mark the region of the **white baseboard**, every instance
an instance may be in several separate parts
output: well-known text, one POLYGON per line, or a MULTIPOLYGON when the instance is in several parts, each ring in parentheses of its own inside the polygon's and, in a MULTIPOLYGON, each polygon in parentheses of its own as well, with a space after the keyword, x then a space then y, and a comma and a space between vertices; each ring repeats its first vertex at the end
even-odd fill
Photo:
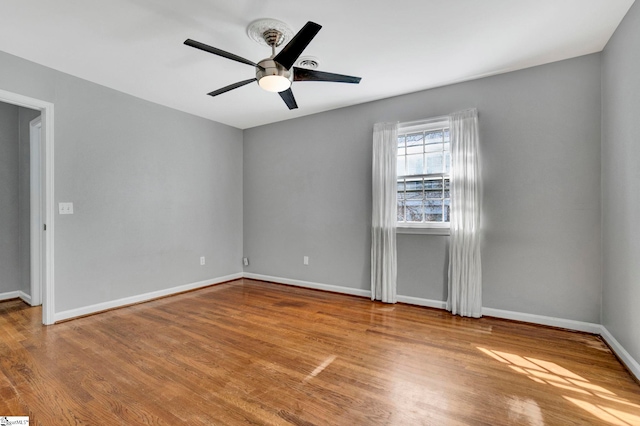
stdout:
POLYGON ((224 282, 242 278, 242 272, 230 275, 188 284, 124 298, 60 312, 54 313, 54 320, 57 322, 77 317, 91 314, 115 308, 151 300, 166 296, 196 289, 224 282))
POLYGON ((31 296, 22 291, 19 291, 19 296, 23 301, 31 306, 31 296))
MULTIPOLYGON (((370 290, 359 289, 271 276, 246 272, 233 274, 216 278, 125 298, 61 312, 54 314, 56 322, 132 304, 147 301, 166 296, 241 278, 246 278, 338 293, 371 298, 370 290)), ((532 314, 489 308, 482 308, 482 314, 488 316, 580 331, 601 335, 636 378, 640 381, 640 365, 624 348, 603 325, 598 324, 532 314)), ((397 295, 397 302, 440 309, 446 309, 446 302, 409 296, 397 295)), ((0 293, 0 301, 19 297, 29 304, 31 297, 20 291, 0 293)))
POLYGON ((545 316, 526 313, 523 313, 483 307, 482 312, 483 315, 505 319, 513 320, 549 326, 563 328, 571 330, 580 331, 595 334, 600 334, 601 330, 601 325, 599 324, 572 320, 545 316))
POLYGON ((397 302, 415 305, 433 308, 442 309, 446 309, 446 302, 442 301, 427 299, 420 298, 408 296, 396 295, 397 302))
MULTIPOLYGON (((600 324, 591 323, 565 319, 544 316, 532 314, 509 311, 482 307, 482 314, 488 316, 499 318, 519 321, 542 325, 557 327, 572 330, 586 332, 594 334, 600 334, 601 328, 600 324)), ((403 303, 440 309, 446 309, 446 301, 441 301, 407 296, 397 295, 397 301, 403 303)))
POLYGON ((371 290, 357 289, 340 286, 297 280, 251 273, 244 272, 244 278, 252 279, 271 282, 290 285, 307 288, 351 295, 361 296, 371 298, 371 290))
MULTIPOLYGON (((596 334, 600 334, 601 328, 601 324, 590 323, 552 317, 487 308, 482 308, 483 315, 544 325, 591 333, 596 334)), ((371 290, 356 289, 345 287, 319 283, 304 281, 244 272, 244 278, 260 280, 302 287, 358 296, 371 297, 371 290)), ((446 301, 441 301, 407 296, 397 295, 397 301, 403 303, 440 309, 446 309, 446 301)))
POLYGON ((18 298, 22 299, 27 304, 31 305, 31 296, 22 291, 14 291, 10 292, 0 293, 0 301, 13 299, 18 298))
POLYGON ((20 291, 12 291, 10 292, 0 293, 0 301, 14 299, 20 297, 20 291))
POLYGON ((611 348, 620 360, 625 364, 629 371, 634 375, 636 379, 640 381, 640 365, 624 348, 613 336, 606 328, 604 325, 601 325, 601 336, 611 348))

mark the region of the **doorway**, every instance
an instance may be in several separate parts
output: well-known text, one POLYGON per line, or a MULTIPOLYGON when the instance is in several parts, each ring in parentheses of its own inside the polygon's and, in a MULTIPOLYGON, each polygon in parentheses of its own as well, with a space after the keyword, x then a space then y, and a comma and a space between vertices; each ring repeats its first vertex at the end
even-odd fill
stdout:
POLYGON ((29 170, 30 180, 30 237, 31 305, 42 305, 42 323, 46 325, 54 323, 54 202, 54 187, 53 183, 54 175, 54 107, 53 103, 2 90, 0 90, 0 102, 2 102, 40 111, 40 117, 31 121, 29 128, 30 162, 29 170))

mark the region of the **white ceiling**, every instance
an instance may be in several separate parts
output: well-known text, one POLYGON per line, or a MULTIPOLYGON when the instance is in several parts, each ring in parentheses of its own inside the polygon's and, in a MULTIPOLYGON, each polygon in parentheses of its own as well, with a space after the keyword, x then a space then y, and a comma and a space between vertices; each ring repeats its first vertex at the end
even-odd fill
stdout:
POLYGON ((328 110, 533 66, 601 51, 634 0, 315 0, 54 0, 3 0, 0 4, 0 50, 141 98, 242 129, 328 110), (232 83, 254 77, 254 68, 182 45, 185 39, 190 38, 236 54, 256 62, 270 55, 269 49, 254 42, 246 34, 246 25, 259 18, 273 18, 286 22, 295 33, 309 20, 324 26, 303 54, 320 58, 320 70, 363 77, 360 85, 310 82, 293 83, 293 90, 299 106, 299 110, 289 111, 277 94, 265 92, 254 83, 213 98, 205 94, 232 83))

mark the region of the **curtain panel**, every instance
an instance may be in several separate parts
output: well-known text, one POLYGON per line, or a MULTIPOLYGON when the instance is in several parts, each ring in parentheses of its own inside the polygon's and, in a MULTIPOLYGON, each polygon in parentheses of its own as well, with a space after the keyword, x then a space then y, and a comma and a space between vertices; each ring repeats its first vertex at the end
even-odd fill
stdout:
POLYGON ((397 263, 396 246, 397 196, 397 177, 396 173, 397 143, 397 123, 378 123, 374 125, 373 142, 372 169, 372 223, 371 246, 371 299, 389 303, 396 303, 396 296, 397 263))
POLYGON ((477 110, 473 109, 454 113, 450 117, 451 161, 451 204, 450 227, 450 245, 448 279, 448 291, 447 310, 458 315, 479 318, 482 314, 482 279, 480 246, 481 188, 479 161, 479 136, 477 110))

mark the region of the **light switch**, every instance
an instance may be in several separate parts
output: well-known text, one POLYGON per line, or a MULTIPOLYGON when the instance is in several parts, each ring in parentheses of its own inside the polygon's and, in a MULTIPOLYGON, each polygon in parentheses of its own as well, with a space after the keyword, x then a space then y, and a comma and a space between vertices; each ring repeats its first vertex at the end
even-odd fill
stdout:
POLYGON ((62 203, 63 202, 59 203, 59 214, 72 214, 74 213, 73 208, 73 203, 71 202, 66 202, 62 203))

